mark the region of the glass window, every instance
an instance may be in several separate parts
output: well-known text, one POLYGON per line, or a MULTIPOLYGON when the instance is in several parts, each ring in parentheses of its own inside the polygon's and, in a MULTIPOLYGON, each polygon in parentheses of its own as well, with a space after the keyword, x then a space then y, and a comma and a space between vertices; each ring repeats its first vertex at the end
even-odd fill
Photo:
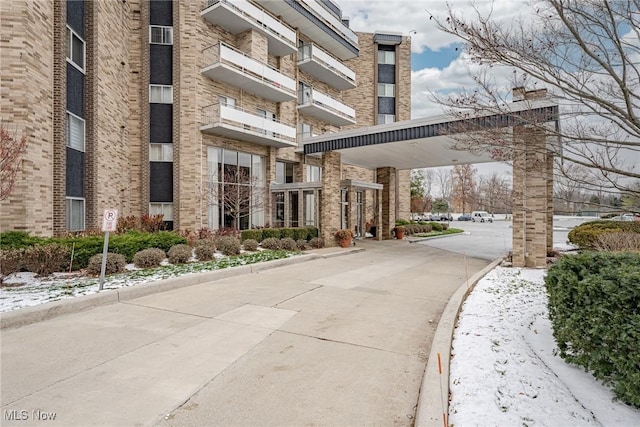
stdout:
POLYGON ((216 148, 208 147, 208 174, 209 180, 206 198, 208 205, 208 226, 213 229, 228 227, 238 229, 245 229, 264 226, 265 222, 264 214, 265 202, 265 163, 264 158, 246 153, 216 148))
POLYGON ((149 39, 151 44, 156 44, 173 45, 173 28, 169 26, 156 26, 154 25, 149 27, 149 39))
POLYGON ((219 103, 222 105, 234 107, 236 106, 236 99, 234 98, 220 95, 218 98, 219 99, 219 103))
POLYGON ((149 150, 149 161, 166 162, 173 162, 173 144, 169 143, 160 144, 158 143, 151 143, 149 150))
POLYGON ((321 166, 306 165, 306 182, 320 182, 321 180, 321 166))
POLYGON ((395 65, 395 51, 385 51, 379 50, 378 53, 378 64, 388 64, 395 65))
POLYGON ((294 174, 295 164, 293 163, 277 161, 276 164, 276 183, 280 184, 285 183, 294 183, 294 174))
POLYGON ((173 221, 173 203, 154 203, 149 204, 149 216, 158 215, 163 215, 163 221, 173 221))
POLYGON ((307 84, 303 82, 299 82, 299 86, 298 101, 299 105, 304 105, 312 102, 312 87, 307 84))
POLYGON ((81 231, 85 229, 84 220, 85 212, 85 200, 81 198, 66 198, 66 226, 68 231, 81 231))
POLYGON ((173 104, 173 99, 172 86, 168 85, 153 85, 153 83, 150 87, 149 97, 150 103, 156 103, 173 104))
POLYGON ((83 152, 85 151, 85 120, 67 111, 66 143, 67 147, 83 152))
POLYGON ((391 114, 378 114, 378 124, 382 124, 391 123, 395 122, 395 115, 391 114))
POLYGON ((395 84, 383 83, 378 83, 378 96, 381 97, 395 97, 395 84))
POLYGON ((66 52, 67 60, 82 72, 86 71, 85 70, 85 44, 84 40, 77 35, 71 28, 67 26, 66 43, 66 52))

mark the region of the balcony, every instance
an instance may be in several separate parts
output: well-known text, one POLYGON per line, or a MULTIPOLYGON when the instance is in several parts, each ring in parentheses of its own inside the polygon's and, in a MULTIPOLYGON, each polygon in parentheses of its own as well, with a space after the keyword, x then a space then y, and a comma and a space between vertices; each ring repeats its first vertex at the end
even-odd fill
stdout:
POLYGON ((356 88, 356 76, 355 72, 330 55, 314 44, 307 44, 299 48, 299 57, 298 67, 318 79, 328 84, 338 90, 344 90, 356 88))
POLYGON ((269 52, 277 56, 284 56, 295 52, 297 39, 295 31, 290 27, 264 10, 245 0, 205 0, 201 14, 204 19, 236 35, 250 29, 256 30, 266 35, 268 39, 269 52))
POLYGON ((202 109, 202 124, 199 129, 205 133, 232 139, 250 142, 266 146, 279 148, 296 146, 296 128, 246 111, 232 106, 220 104, 213 104, 202 109))
POLYGON ((225 82, 233 86, 238 87, 263 98, 277 102, 296 100, 296 82, 276 69, 267 64, 256 60, 230 46, 221 42, 203 50, 203 59, 205 66, 201 71, 205 75, 213 80, 225 82))
POLYGON ((356 123, 355 114, 355 110, 352 108, 329 96, 306 85, 298 94, 299 100, 298 111, 321 120, 332 125, 339 126, 351 125, 356 123))
POLYGON ((260 5, 272 13, 283 18, 287 22, 298 28, 301 33, 318 44, 341 60, 352 59, 359 55, 358 36, 333 13, 328 10, 316 0, 283 1, 279 0, 261 0, 260 5))

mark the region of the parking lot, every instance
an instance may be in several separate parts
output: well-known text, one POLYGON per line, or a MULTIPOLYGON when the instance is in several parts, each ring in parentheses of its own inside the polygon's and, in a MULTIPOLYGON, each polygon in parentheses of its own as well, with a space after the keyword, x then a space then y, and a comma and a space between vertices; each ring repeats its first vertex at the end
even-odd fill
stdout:
MULTIPOLYGON (((512 250, 512 221, 497 217, 493 223, 483 223, 467 221, 459 221, 455 220, 450 222, 450 227, 464 229, 464 233, 441 239, 426 240, 418 243, 425 245, 480 259, 491 260, 504 256, 512 250)), ((595 218, 561 217, 554 217, 554 247, 561 247, 566 245, 570 229, 583 222, 592 220, 595 218)))

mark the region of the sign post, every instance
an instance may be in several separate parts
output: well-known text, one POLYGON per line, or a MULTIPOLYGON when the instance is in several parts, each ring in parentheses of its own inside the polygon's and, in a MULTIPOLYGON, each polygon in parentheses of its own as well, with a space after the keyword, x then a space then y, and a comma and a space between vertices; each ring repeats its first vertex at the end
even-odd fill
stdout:
POLYGON ((101 270, 99 282, 99 290, 103 290, 104 279, 106 267, 107 256, 108 250, 109 232, 117 230, 118 211, 114 209, 105 209, 103 217, 102 231, 106 232, 105 233, 101 270))

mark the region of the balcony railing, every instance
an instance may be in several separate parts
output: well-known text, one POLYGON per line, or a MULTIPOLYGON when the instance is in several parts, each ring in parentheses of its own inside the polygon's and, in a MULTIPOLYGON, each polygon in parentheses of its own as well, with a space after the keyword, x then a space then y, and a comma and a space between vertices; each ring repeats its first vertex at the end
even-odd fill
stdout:
POLYGON ((295 30, 265 10, 257 7, 247 0, 204 0, 201 16, 210 22, 219 26, 235 34, 251 29, 255 29, 267 35, 269 42, 269 51, 277 56, 283 56, 295 52, 297 39, 295 30))
POLYGON ((296 81, 283 74, 278 70, 267 64, 256 60, 244 53, 224 43, 221 42, 202 50, 204 66, 201 72, 214 80, 223 81, 231 85, 242 88, 261 97, 277 102, 294 100, 296 96, 296 81))
POLYGON ((298 48, 299 56, 299 60, 298 64, 299 68, 307 72, 315 77, 339 90, 351 89, 356 87, 356 73, 316 45, 314 44, 306 44, 298 48))
POLYGON ((340 126, 348 125, 356 123, 355 116, 355 110, 339 101, 311 87, 306 87, 298 92, 298 110, 304 113, 335 125, 340 126))
POLYGON ((347 39, 351 41, 354 45, 358 45, 358 36, 340 20, 335 16, 328 11, 319 3, 315 0, 305 0, 305 3, 312 9, 315 14, 319 16, 329 25, 340 34, 347 39))
POLYGON ((296 146, 296 128, 283 123, 248 112, 243 109, 223 104, 212 104, 202 109, 202 123, 200 130, 206 133, 280 148, 296 146))

